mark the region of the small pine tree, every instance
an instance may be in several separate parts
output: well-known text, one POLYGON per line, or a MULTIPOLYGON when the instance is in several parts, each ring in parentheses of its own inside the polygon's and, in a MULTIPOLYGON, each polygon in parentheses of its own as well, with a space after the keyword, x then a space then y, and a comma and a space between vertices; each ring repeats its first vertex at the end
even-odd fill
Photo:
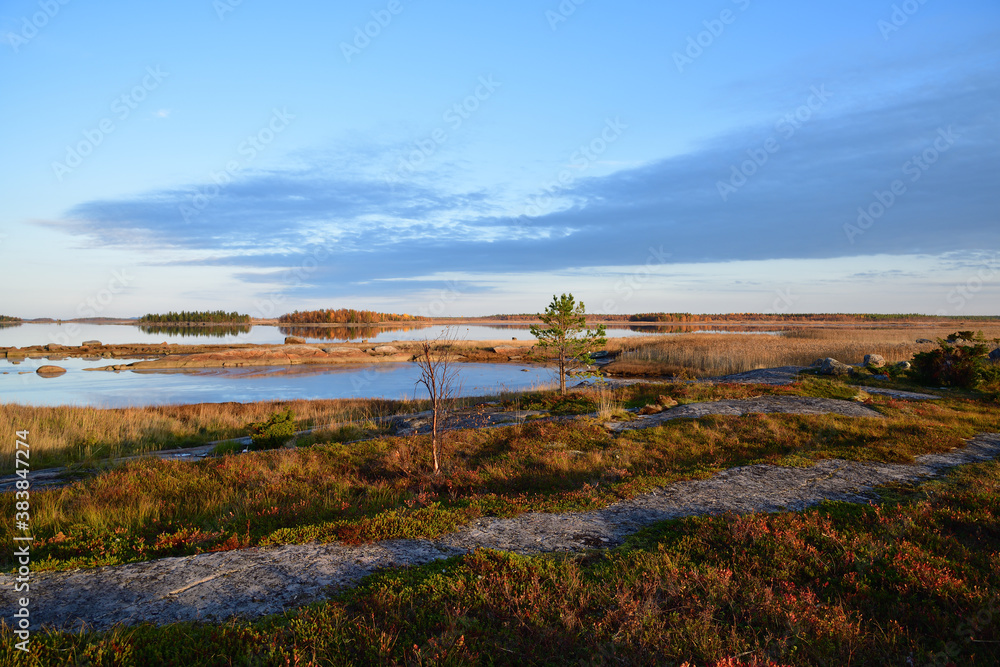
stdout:
POLYGON ((531 334, 537 338, 540 348, 554 350, 558 359, 558 370, 561 395, 566 393, 566 372, 576 365, 589 365, 594 362, 590 354, 596 347, 606 344, 606 332, 603 324, 599 324, 595 330, 587 329, 584 302, 576 303, 572 294, 563 294, 559 297, 554 296, 545 313, 538 315, 544 326, 536 325, 530 327, 531 334))

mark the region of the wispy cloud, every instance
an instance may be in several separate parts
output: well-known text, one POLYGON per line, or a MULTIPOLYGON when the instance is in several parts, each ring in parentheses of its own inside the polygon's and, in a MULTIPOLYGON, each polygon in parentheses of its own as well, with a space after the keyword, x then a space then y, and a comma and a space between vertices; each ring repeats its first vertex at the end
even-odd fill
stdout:
POLYGON ((995 188, 1000 137, 994 110, 1000 107, 1000 84, 990 72, 977 72, 937 83, 931 90, 920 84, 876 105, 841 105, 818 114, 786 141, 728 198, 720 197, 719 184, 775 131, 774 125, 748 127, 710 142, 694 152, 597 177, 580 178, 558 194, 571 207, 534 218, 497 215, 497 204, 487 192, 453 192, 433 178, 387 185, 369 164, 382 158, 372 147, 337 159, 314 155, 295 168, 249 171, 223 188, 193 223, 180 212, 202 186, 156 191, 125 200, 86 202, 74 208, 61 221, 46 223, 100 246, 122 246, 145 250, 171 247, 197 252, 196 264, 241 267, 236 276, 246 283, 278 282, 317 248, 324 248, 324 260, 296 290, 319 293, 399 293, 402 280, 413 280, 413 290, 437 286, 430 277, 445 271, 487 274, 640 264, 653 246, 670 253, 672 263, 845 257, 859 255, 964 252, 1000 247, 1000 196, 995 188), (897 179, 906 183, 906 192, 852 244, 843 228, 897 179), (926 169, 908 173, 905 164, 934 146, 939 130, 949 129, 958 139, 926 169))

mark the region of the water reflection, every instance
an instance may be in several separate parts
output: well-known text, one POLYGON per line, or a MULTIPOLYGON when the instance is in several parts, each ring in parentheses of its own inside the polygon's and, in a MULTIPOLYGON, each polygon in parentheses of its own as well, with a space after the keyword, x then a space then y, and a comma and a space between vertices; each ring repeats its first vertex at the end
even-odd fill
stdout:
POLYGON ((374 339, 381 334, 396 332, 404 332, 417 331, 430 328, 430 325, 410 325, 404 326, 394 325, 392 326, 283 326, 278 328, 279 332, 285 336, 296 336, 309 339, 350 341, 357 340, 369 340, 374 339))
POLYGON ((144 333, 154 335, 163 335, 185 337, 212 337, 223 338, 249 334, 251 330, 251 325, 202 325, 182 326, 172 325, 139 325, 139 330, 144 333))

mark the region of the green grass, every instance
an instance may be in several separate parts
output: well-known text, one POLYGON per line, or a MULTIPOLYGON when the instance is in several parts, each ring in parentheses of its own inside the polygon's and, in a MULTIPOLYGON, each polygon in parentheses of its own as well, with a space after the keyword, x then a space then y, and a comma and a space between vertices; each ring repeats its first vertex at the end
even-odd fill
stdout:
MULTIPOLYGON (((866 461, 909 462, 918 454, 946 452, 976 433, 1000 431, 1000 413, 988 404, 963 398, 930 402, 902 402, 875 395, 867 403, 885 416, 881 419, 818 415, 755 415, 670 421, 660 427, 613 437, 596 420, 534 421, 517 426, 449 432, 443 443, 444 475, 430 475, 429 437, 381 437, 344 445, 365 430, 340 429, 311 434, 303 447, 221 457, 197 462, 138 460, 60 489, 32 491, 33 565, 35 570, 112 565, 161 557, 260 545, 334 540, 352 543, 403 537, 434 537, 484 516, 514 516, 527 511, 591 510, 671 482, 704 477, 730 467, 755 463, 802 465, 832 457, 866 461)), ((767 394, 854 397, 856 390, 827 380, 813 380, 789 387, 684 384, 638 385, 621 394, 626 402, 639 405, 665 394, 686 401, 767 394)), ((589 410, 587 392, 565 399, 549 394, 529 399, 558 408, 589 410)), ((14 513, 12 493, 0 496, 0 512, 14 513)), ((12 538, 12 526, 0 523, 0 540, 12 538)), ((1 554, 0 567, 12 569, 11 554, 1 554)))
MULTIPOLYGON (((660 523, 634 536, 623 547, 605 552, 527 557, 486 550, 420 567, 383 572, 326 602, 254 621, 232 620, 219 624, 181 623, 159 628, 149 625, 78 634, 46 631, 33 633, 31 655, 19 656, 17 664, 34 665, 512 665, 584 664, 749 666, 754 665, 996 665, 1000 654, 1000 463, 991 462, 958 468, 945 479, 918 486, 886 489, 880 506, 828 503, 803 512, 689 518, 660 523)), ((14 664, 13 636, 7 628, 0 630, 0 663, 14 664)))

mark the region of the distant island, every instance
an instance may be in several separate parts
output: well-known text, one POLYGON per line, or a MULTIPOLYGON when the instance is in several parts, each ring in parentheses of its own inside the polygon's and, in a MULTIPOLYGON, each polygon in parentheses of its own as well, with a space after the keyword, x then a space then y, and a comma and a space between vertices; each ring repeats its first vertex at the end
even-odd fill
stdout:
POLYGON ((248 324, 252 321, 250 315, 219 310, 217 311, 191 311, 169 312, 164 314, 152 313, 144 315, 137 320, 140 325, 161 324, 220 324, 224 325, 237 324, 248 324))

